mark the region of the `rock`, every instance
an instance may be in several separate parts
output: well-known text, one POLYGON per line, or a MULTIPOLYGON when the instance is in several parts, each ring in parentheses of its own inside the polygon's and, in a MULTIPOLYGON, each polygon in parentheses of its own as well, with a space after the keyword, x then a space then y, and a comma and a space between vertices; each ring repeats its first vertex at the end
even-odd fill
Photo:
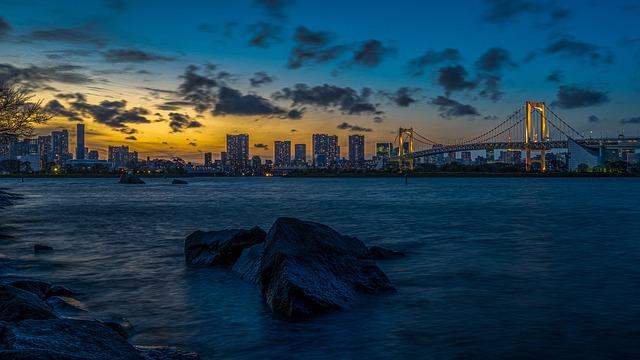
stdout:
POLYGON ((197 231, 191 234, 185 239, 184 250, 186 263, 192 265, 218 265, 229 266, 233 265, 244 249, 264 241, 266 234, 264 230, 257 226, 249 230, 239 229, 233 229, 205 232, 201 231, 197 231))
POLYGON ((58 296, 67 297, 72 297, 76 295, 75 292, 69 289, 64 286, 58 285, 54 285, 50 287, 46 293, 46 297, 58 296))
POLYGON ((251 282, 255 284, 259 284, 259 274, 262 254, 264 249, 264 243, 260 243, 245 249, 232 267, 232 271, 236 273, 243 279, 251 282))
POLYGON ((400 258, 406 255, 402 252, 388 249, 378 246, 370 246, 368 253, 368 258, 376 260, 383 260, 400 258))
POLYGON ((198 354, 193 352, 188 352, 176 347, 154 346, 137 346, 135 347, 144 358, 146 360, 199 360, 200 358, 198 354))
POLYGON ((42 299, 46 298, 46 295, 52 285, 49 283, 44 281, 36 280, 24 279, 26 280, 17 280, 10 283, 9 285, 14 287, 20 289, 27 291, 36 295, 42 299))
POLYGON ((127 319, 121 318, 115 318, 113 319, 99 320, 100 323, 108 327, 116 332, 120 335, 125 339, 130 337, 133 331, 133 326, 127 319))
POLYGON ((29 319, 55 319, 56 316, 49 305, 39 298, 36 294, 4 284, 0 285, 0 321, 14 322, 29 319))
POLYGON ((0 323, 0 331, 3 335, 0 341, 3 348, 13 354, 18 359, 66 359, 109 360, 115 359, 124 360, 140 360, 144 359, 137 350, 117 333, 95 321, 67 319, 58 319, 54 320, 27 320, 14 324, 0 323), (42 357, 34 357, 35 353, 42 357))
POLYGON ((51 247, 46 245, 39 244, 35 244, 34 247, 34 253, 38 253, 49 252, 55 250, 51 247))
POLYGON ((174 179, 172 182, 172 184, 177 185, 181 185, 188 184, 188 182, 183 180, 178 179, 174 179))
POLYGON ((72 298, 57 296, 52 296, 47 299, 46 302, 53 310, 56 314, 62 317, 74 317, 78 318, 89 319, 90 317, 87 310, 84 305, 80 302, 72 298))
POLYGON ((387 277, 372 260, 366 258, 368 250, 362 242, 355 238, 342 235, 325 225, 291 218, 279 218, 272 226, 265 240, 259 273, 262 294, 273 312, 291 319, 302 319, 334 309, 341 309, 350 305, 358 293, 371 294, 395 290, 387 277))
POLYGON ((119 179, 119 183, 122 184, 146 184, 143 180, 136 176, 131 174, 122 174, 119 179))

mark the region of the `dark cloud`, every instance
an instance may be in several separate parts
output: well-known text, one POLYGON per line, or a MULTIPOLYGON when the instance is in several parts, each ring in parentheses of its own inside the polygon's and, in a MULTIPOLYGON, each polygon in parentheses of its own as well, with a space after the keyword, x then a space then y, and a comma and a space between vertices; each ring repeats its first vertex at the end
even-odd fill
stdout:
POLYGON ((627 118, 621 120, 621 123, 624 124, 640 124, 640 115, 639 117, 627 118))
POLYGON ((487 8, 484 16, 485 20, 494 23, 498 23, 505 22, 515 17, 532 11, 536 8, 536 4, 528 0, 485 0, 487 8))
POLYGON ((417 88, 401 87, 393 93, 387 93, 383 92, 382 94, 392 100, 395 105, 402 107, 407 107, 416 102, 417 102, 416 96, 421 90, 417 88))
POLYGON ((200 122, 191 119, 188 115, 184 114, 177 113, 171 112, 173 113, 169 113, 169 127, 173 130, 170 132, 174 133, 181 132, 185 129, 192 128, 199 128, 203 126, 200 122))
POLYGON ((48 82, 57 82, 69 84, 90 84, 94 80, 85 74, 80 72, 83 68, 79 66, 70 65, 66 64, 41 67, 39 66, 32 66, 21 68, 8 64, 0 64, 0 82, 12 84, 17 83, 23 84, 26 88, 31 90, 40 89, 45 89, 48 82))
POLYGON ((188 145, 195 147, 197 146, 197 143, 195 142, 189 142, 188 145))
POLYGON ((606 63, 608 64, 613 62, 613 55, 611 52, 593 44, 569 38, 560 38, 550 43, 543 51, 545 54, 562 56, 564 57, 579 58, 587 60, 593 64, 606 63))
POLYGON ((384 117, 380 116, 375 116, 373 119, 374 122, 376 123, 380 123, 384 122, 384 117))
POLYGON ((362 43, 355 51, 351 60, 351 64, 367 67, 375 67, 381 63, 387 55, 395 53, 395 49, 391 47, 386 47, 380 40, 371 39, 362 43))
POLYGON ((372 130, 371 128, 367 128, 356 125, 353 125, 346 122, 343 122, 337 126, 337 129, 353 131, 354 132, 371 132, 372 130))
POLYGON ((149 111, 140 107, 136 107, 127 109, 127 100, 119 100, 113 101, 105 100, 96 105, 88 103, 84 99, 69 103, 72 109, 84 115, 91 116, 97 122, 113 128, 113 129, 129 135, 138 132, 127 125, 132 124, 152 123, 145 115, 149 115, 149 111))
POLYGON ((36 30, 26 35, 23 39, 30 41, 62 42, 66 43, 83 44, 87 44, 99 47, 106 45, 107 41, 105 38, 94 33, 95 24, 88 24, 84 26, 73 28, 57 28, 36 30))
POLYGON ((269 75, 266 72, 262 71, 258 71, 260 72, 255 72, 254 75, 250 80, 251 86, 255 87, 259 87, 259 86, 272 83, 275 79, 274 77, 269 75))
POLYGON ((559 87, 557 94, 557 98, 553 105, 565 109, 571 109, 578 108, 601 105, 609 101, 609 97, 607 93, 602 91, 582 87, 575 85, 564 85, 559 87))
POLYGON ((243 95, 240 91, 227 87, 220 87, 217 97, 217 101, 213 110, 213 115, 239 115, 243 116, 264 115, 274 115, 285 114, 287 111, 271 103, 269 100, 254 94, 243 95))
POLYGON ((482 74, 479 78, 479 83, 481 86, 481 90, 478 94, 482 97, 487 98, 495 102, 501 99, 504 94, 501 90, 501 86, 502 78, 500 75, 490 74, 482 74))
POLYGON ((44 107, 44 110, 54 116, 60 117, 64 117, 70 121, 77 121, 82 122, 83 120, 81 116, 76 112, 72 110, 68 109, 61 103, 58 100, 54 99, 48 102, 44 107))
POLYGON ((105 52, 104 57, 107 62, 116 63, 137 63, 159 61, 172 61, 176 59, 174 58, 148 52, 137 49, 128 48, 126 49, 113 49, 105 52))
POLYGON ((557 70, 556 70, 554 71, 553 71, 547 76, 546 81, 554 83, 558 83, 562 82, 563 78, 563 74, 561 71, 557 70))
POLYGON ((169 111, 173 111, 178 110, 184 107, 188 107, 194 105, 190 102, 186 101, 168 101, 161 104, 156 105, 157 110, 169 111))
POLYGON ((515 67, 516 65, 514 61, 512 60, 508 51, 502 48, 496 47, 487 50, 476 62, 476 66, 480 71, 489 72, 497 72, 501 70, 505 67, 515 67))
POLYGON ((305 84, 297 84, 292 88, 284 88, 271 96, 276 100, 288 100, 292 102, 294 106, 301 105, 309 105, 317 108, 330 109, 337 109, 344 114, 351 115, 357 115, 366 113, 375 114, 383 113, 377 109, 377 105, 370 102, 371 90, 366 88, 362 89, 360 93, 353 89, 348 87, 340 87, 326 84, 319 86, 310 87, 305 84))
POLYGON ((441 96, 437 96, 439 97, 431 99, 430 104, 437 106, 441 116, 444 118, 448 118, 468 116, 476 116, 480 115, 476 108, 470 105, 466 104, 462 104, 454 100, 447 97, 441 96))
POLYGON ((588 121, 592 123, 600 122, 598 121, 600 120, 598 116, 594 115, 590 115, 588 118, 588 121))
POLYGON ((298 120, 302 118, 304 113, 304 108, 300 109, 291 109, 287 114, 287 118, 290 119, 294 120, 298 120))
POLYGON ((51 60, 67 60, 71 58, 78 57, 87 57, 96 54, 96 50, 84 49, 62 49, 58 50, 45 51, 46 55, 46 57, 51 60))
POLYGON ((137 141, 137 138, 135 136, 131 135, 126 137, 125 136, 125 140, 137 141))
POLYGON ((438 64, 446 62, 456 62, 460 60, 461 56, 458 50, 452 48, 448 48, 441 51, 437 51, 431 50, 427 51, 424 55, 410 60, 408 67, 409 67, 409 71, 412 75, 417 76, 424 74, 425 69, 429 66, 438 64))
POLYGON ((185 100, 191 103, 197 112, 202 112, 210 108, 215 101, 215 90, 220 84, 215 75, 210 72, 214 69, 206 69, 209 73, 203 75, 197 72, 201 69, 194 65, 189 65, 186 69, 184 74, 179 77, 183 80, 179 86, 178 91, 179 95, 185 100))
POLYGON ((7 35, 11 29, 11 27, 9 23, 1 17, 0 18, 0 38, 1 38, 7 35))
POLYGON ((266 144, 261 143, 257 143, 252 146, 255 148, 268 150, 269 146, 266 144))
POLYGON ((570 9, 566 8, 557 8, 553 10, 552 10, 549 16, 549 20, 547 23, 547 25, 551 26, 559 22, 567 19, 572 15, 572 11, 570 9))
POLYGON ((469 90, 476 87, 475 83, 467 79, 468 74, 466 70, 460 65, 453 66, 449 66, 445 67, 439 69, 437 83, 443 87, 447 95, 455 91, 469 90))
POLYGON ((299 26, 294 33, 294 40, 297 44, 293 48, 289 56, 287 67, 291 69, 296 69, 308 64, 315 63, 324 63, 332 60, 343 54, 347 48, 341 45, 331 45, 334 36, 328 32, 320 31, 314 32, 303 26, 299 26))
POLYGON ((268 15, 278 18, 282 18, 285 17, 285 12, 286 8, 292 4, 295 0, 254 0, 255 4, 261 7, 266 11, 268 15))
POLYGON ((253 46, 263 48, 267 48, 274 44, 281 42, 281 37, 282 27, 265 22, 260 21, 260 22, 255 23, 247 26, 247 31, 250 35, 249 44, 253 46))
POLYGON ((121 11, 125 9, 126 7, 126 2, 123 0, 103 0, 104 3, 107 8, 113 10, 117 11, 121 11))

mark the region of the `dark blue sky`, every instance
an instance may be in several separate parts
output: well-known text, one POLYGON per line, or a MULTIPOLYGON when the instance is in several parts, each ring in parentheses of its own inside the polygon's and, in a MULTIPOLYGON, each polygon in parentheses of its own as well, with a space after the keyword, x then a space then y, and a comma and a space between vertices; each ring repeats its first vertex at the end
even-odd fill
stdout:
POLYGON ((28 83, 45 101, 54 100, 59 116, 52 126, 83 120, 94 126, 97 141, 129 141, 149 152, 170 145, 176 153, 222 147, 225 132, 246 131, 265 144, 281 138, 306 138, 313 132, 323 131, 341 134, 365 132, 369 143, 387 139, 398 126, 413 126, 437 139, 468 137, 502 120, 526 100, 545 101, 580 131, 611 135, 620 131, 636 135, 640 127, 640 69, 640 3, 632 1, 594 1, 480 0, 437 2, 401 0, 393 1, 309 1, 299 0, 171 1, 28 1, 1 0, 0 5, 0 80, 28 83))

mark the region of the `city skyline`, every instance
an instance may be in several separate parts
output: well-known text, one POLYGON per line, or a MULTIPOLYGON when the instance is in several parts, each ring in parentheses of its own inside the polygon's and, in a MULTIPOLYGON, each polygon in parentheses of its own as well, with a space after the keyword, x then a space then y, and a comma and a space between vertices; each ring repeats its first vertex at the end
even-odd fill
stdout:
MULTIPOLYGON (((177 4, 154 4, 153 16, 131 28, 131 22, 145 15, 150 2, 102 1, 74 2, 6 1, 0 14, 0 80, 24 84, 57 116, 46 126, 36 130, 38 135, 84 122, 93 146, 104 158, 109 145, 126 144, 144 154, 167 158, 175 155, 190 161, 201 161, 202 153, 225 151, 225 134, 252 133, 251 153, 273 159, 273 140, 307 143, 314 133, 337 134, 340 148, 347 149, 349 135, 366 133, 366 157, 372 157, 375 142, 391 141, 398 127, 412 127, 444 143, 494 126, 527 100, 547 101, 581 132, 594 135, 639 134, 640 112, 635 100, 640 92, 640 34, 634 27, 640 8, 631 1, 599 2, 562 1, 552 5, 542 1, 468 0, 469 11, 461 15, 456 4, 430 4, 406 0, 393 7, 385 4, 367 4, 367 15, 351 17, 367 3, 356 1, 344 5, 344 12, 334 12, 338 3, 244 0, 190 8, 177 4), (592 19, 596 14, 606 33, 593 28, 592 19), (190 20, 178 23, 176 15, 190 20)), ((72 128, 70 147, 77 148, 72 128)))

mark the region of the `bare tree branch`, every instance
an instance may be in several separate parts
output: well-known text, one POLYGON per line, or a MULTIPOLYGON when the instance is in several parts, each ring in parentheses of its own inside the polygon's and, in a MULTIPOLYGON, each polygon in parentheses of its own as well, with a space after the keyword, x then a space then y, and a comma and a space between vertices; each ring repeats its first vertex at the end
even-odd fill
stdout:
POLYGON ((11 86, 7 84, 0 83, 0 139, 5 138, 10 136, 27 137, 32 135, 35 125, 46 123, 52 116, 46 112, 42 106, 42 101, 32 102, 33 97, 25 88, 17 86, 11 86))

